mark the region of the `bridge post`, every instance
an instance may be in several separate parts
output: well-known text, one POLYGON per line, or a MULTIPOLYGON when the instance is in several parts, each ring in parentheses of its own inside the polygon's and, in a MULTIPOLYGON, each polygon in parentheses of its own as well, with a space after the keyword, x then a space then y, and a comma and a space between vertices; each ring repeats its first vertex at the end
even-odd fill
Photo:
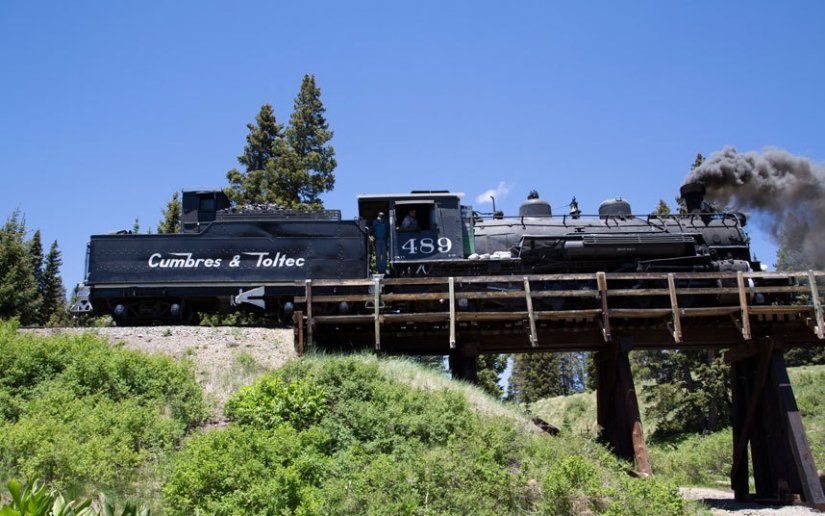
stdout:
POLYGON ((463 380, 474 384, 478 383, 477 365, 478 345, 470 343, 462 345, 459 349, 454 350, 449 356, 449 366, 452 379, 463 380))
POLYGON ((295 311, 293 315, 293 333, 295 350, 299 357, 304 355, 304 332, 303 311, 295 311))
POLYGON ((731 486, 738 501, 752 498, 748 485, 748 444, 750 444, 756 499, 784 502, 792 501, 793 495, 801 495, 804 501, 820 510, 825 509, 825 499, 789 380, 781 346, 774 348, 774 339, 765 339, 761 344, 751 343, 746 347, 727 351, 725 358, 731 365, 733 416, 733 442, 734 452, 731 473, 731 486))
POLYGON ((632 338, 626 337, 618 341, 614 340, 608 343, 608 349, 597 353, 596 359, 597 373, 597 419, 602 439, 608 443, 619 458, 635 461, 637 472, 645 477, 652 474, 641 422, 641 418, 628 355, 633 346, 632 338))

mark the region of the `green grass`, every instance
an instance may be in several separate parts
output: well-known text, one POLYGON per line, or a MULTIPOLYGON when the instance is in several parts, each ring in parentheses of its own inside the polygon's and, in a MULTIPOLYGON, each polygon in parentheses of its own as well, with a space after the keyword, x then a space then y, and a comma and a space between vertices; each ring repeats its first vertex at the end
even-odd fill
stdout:
MULTIPOLYGON (((729 475, 732 462, 732 432, 730 428, 726 428, 709 436, 691 435, 677 435, 666 441, 653 443, 648 442, 648 451, 654 475, 683 486, 726 487, 729 483, 729 475)), ((825 366, 807 366, 787 369, 815 464, 821 470, 825 464, 825 398, 821 395, 825 387, 825 366)), ((542 399, 530 405, 530 410, 536 415, 565 431, 593 437, 597 434, 595 392, 542 399)), ((645 435, 650 436, 655 429, 654 425, 645 420, 644 385, 640 385, 637 396, 645 435)))

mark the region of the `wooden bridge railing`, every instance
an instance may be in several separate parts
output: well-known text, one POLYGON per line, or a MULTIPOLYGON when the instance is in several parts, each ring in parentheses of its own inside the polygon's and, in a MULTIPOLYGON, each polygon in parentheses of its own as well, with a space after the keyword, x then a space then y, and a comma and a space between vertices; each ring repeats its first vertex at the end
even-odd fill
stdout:
POLYGON ((305 293, 295 298, 296 305, 306 307, 301 316, 306 325, 307 341, 312 343, 312 331, 318 325, 364 323, 374 325, 375 349, 381 349, 381 326, 394 323, 434 323, 449 324, 449 348, 455 349, 457 325, 469 322, 502 322, 524 321, 529 327, 529 344, 534 347, 538 344, 536 322, 573 319, 588 319, 599 325, 604 341, 611 340, 611 320, 666 318, 674 344, 682 343, 682 323, 685 318, 729 316, 733 318, 744 340, 751 340, 751 316, 763 317, 786 316, 803 317, 818 339, 825 338, 822 303, 817 283, 825 278, 823 270, 790 273, 746 272, 693 273, 595 273, 501 276, 384 278, 357 280, 308 280, 296 283, 305 293), (778 294, 804 299, 804 304, 756 304, 751 302, 760 295, 770 299, 778 294), (353 306, 362 303, 369 309, 353 314, 329 314, 320 307, 336 306, 343 302, 353 306), (488 308, 500 303, 503 308, 490 308, 475 311, 464 308, 463 300, 484 303, 488 308), (707 299, 698 306, 686 306, 702 295, 707 299), (404 310, 391 310, 387 307, 402 307, 404 310), (707 296, 715 296, 710 303, 707 296))

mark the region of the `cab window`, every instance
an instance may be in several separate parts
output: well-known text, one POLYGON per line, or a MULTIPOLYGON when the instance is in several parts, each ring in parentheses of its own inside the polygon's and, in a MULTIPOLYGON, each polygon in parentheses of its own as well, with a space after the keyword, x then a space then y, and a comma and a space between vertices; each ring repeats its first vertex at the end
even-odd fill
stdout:
POLYGON ((396 205, 396 213, 397 229, 400 231, 417 231, 434 229, 436 226, 434 218, 435 212, 433 205, 421 204, 407 204, 403 205, 396 205))

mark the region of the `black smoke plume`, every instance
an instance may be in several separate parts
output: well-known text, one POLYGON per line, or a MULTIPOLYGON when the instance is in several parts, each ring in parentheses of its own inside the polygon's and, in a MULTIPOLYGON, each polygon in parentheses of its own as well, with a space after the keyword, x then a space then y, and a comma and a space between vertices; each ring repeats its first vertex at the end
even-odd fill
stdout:
POLYGON ((802 253, 810 266, 821 267, 825 264, 825 166, 811 163, 809 159, 791 154, 780 149, 770 148, 761 153, 753 152, 737 153, 734 147, 726 147, 722 150, 712 153, 701 165, 693 169, 683 183, 704 182, 706 190, 706 198, 741 211, 755 212, 758 223, 766 229, 777 244, 789 250, 802 253))

